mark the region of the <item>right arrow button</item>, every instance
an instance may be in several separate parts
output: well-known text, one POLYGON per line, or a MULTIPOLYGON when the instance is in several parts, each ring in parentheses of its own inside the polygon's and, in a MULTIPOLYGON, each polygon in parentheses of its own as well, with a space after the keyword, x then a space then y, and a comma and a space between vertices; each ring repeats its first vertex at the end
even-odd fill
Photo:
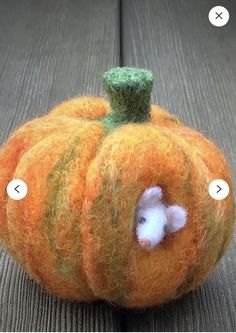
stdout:
POLYGON ((218 185, 217 185, 218 189, 217 193, 220 193, 218 192, 222 190, 222 188, 218 185))
POLYGON ((222 200, 226 198, 228 196, 229 192, 229 186, 226 181, 225 181, 222 179, 216 179, 210 183, 209 188, 209 193, 212 198, 216 200, 222 200))

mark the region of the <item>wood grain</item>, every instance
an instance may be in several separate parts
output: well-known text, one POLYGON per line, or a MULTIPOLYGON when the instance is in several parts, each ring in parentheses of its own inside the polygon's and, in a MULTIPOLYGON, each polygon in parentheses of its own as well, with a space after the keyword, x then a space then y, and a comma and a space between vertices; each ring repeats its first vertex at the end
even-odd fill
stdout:
MULTIPOLYGON (((236 64, 235 60, 236 52, 235 36, 236 32, 236 1, 222 1, 221 4, 229 10, 231 19, 227 25, 221 28, 217 28, 211 25, 208 20, 208 12, 215 5, 215 1, 199 0, 183 0, 177 1, 165 0, 130 0, 123 2, 122 10, 123 34, 123 65, 147 67, 152 69, 157 79, 153 95, 153 100, 168 108, 190 126, 195 127, 211 139, 221 148, 228 160, 233 173, 234 180, 236 180, 236 148, 235 144, 236 114, 236 64)), ((161 307, 139 312, 129 311, 127 315, 127 329, 131 331, 236 331, 236 244, 233 240, 230 248, 217 268, 204 285, 194 292, 181 299, 161 307)))
MULTIPOLYGON (((38 1, 30 0, 0 0, 0 141, 3 142, 14 128, 24 122, 47 112, 49 108, 58 102, 70 96, 88 94, 102 94, 101 75, 108 68, 119 64, 119 57, 118 2, 107 0, 100 1, 76 0, 42 0, 38 1)), ((120 329, 120 312, 108 304, 100 302, 80 305, 74 302, 60 300, 50 295, 29 279, 28 275, 0 247, 0 331, 115 331, 120 329)))
POLYGON ((28 0, 17 1, 13 0, 0 0, 0 7, 0 78, 1 82, 0 97, 0 122, 2 131, 0 138, 2 142, 13 128, 27 119, 30 119, 47 112, 48 109, 63 99, 78 95, 89 94, 100 95, 104 94, 101 82, 101 75, 106 69, 119 64, 119 41, 118 2, 107 0, 100 2, 93 0, 71 0, 44 0, 40 1, 28 0))

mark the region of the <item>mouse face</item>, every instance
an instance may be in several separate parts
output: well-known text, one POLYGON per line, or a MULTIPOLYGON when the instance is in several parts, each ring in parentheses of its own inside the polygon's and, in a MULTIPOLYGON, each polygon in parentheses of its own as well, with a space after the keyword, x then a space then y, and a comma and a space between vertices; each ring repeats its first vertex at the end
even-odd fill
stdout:
POLYGON ((138 213, 137 220, 137 226, 136 231, 139 243, 141 247, 148 249, 154 248, 157 244, 161 242, 165 235, 165 229, 167 225, 167 218, 165 210, 165 206, 163 204, 159 204, 154 207, 150 208, 140 209, 138 213))
POLYGON ((138 241, 141 247, 145 249, 152 249, 162 241, 166 233, 174 233, 181 229, 186 225, 187 217, 187 213, 185 209, 179 206, 175 205, 169 206, 165 206, 162 200, 162 189, 159 187, 153 187, 146 189, 140 197, 137 207, 136 224, 137 222, 136 231, 138 241))

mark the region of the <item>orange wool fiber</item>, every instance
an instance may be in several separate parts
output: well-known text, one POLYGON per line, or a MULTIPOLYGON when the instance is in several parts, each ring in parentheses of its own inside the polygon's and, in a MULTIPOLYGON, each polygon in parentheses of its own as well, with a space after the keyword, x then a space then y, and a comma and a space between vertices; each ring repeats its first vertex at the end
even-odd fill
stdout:
POLYGON ((131 68, 117 68, 105 73, 105 83, 111 102, 99 97, 80 97, 65 101, 52 109, 47 115, 31 121, 18 128, 0 150, 0 240, 27 271, 31 277, 52 293, 60 297, 80 301, 103 299, 118 305, 131 308, 141 308, 164 303, 176 298, 194 289, 206 279, 224 253, 232 236, 234 217, 234 202, 231 175, 226 161, 219 149, 201 134, 181 123, 176 117, 157 105, 148 106, 148 93, 152 85, 150 72, 131 68), (139 198, 146 189, 158 185, 163 191, 163 200, 166 205, 180 205, 188 212, 186 226, 178 232, 166 235, 163 241, 151 250, 146 250, 139 246, 136 234, 136 209, 139 198), (22 179, 28 184, 28 195, 23 199, 16 202, 7 196, 6 187, 11 179, 22 179), (224 179, 230 186, 229 195, 222 201, 213 200, 208 193, 208 187, 211 181, 219 178, 224 179), (140 108, 137 112, 131 117, 132 108, 140 108), (125 122, 126 111, 130 114, 125 122), (149 114, 139 116, 143 111, 149 114), (136 99, 138 104, 132 103, 136 99))
POLYGON ((66 115, 72 117, 72 116, 77 117, 88 120, 95 120, 100 118, 104 116, 108 113, 109 109, 109 102, 105 99, 100 97, 90 96, 84 96, 77 98, 73 98, 65 101, 54 107, 49 113, 49 114, 54 116, 59 115, 66 115))

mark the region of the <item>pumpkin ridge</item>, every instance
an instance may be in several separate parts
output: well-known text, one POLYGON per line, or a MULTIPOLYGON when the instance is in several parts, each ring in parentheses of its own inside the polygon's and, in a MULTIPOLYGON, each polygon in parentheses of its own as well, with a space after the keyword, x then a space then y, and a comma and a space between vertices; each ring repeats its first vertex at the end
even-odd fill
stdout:
MULTIPOLYGON (((106 243, 110 242, 109 246, 106 246, 106 251, 108 248, 108 252, 113 255, 107 257, 106 266, 104 278, 105 278, 105 285, 107 284, 106 279, 106 275, 109 276, 109 280, 115 280, 116 282, 115 287, 112 288, 112 294, 115 295, 112 299, 114 302, 122 304, 127 297, 127 287, 125 283, 125 278, 122 268, 124 259, 121 252, 119 247, 114 246, 114 239, 109 240, 105 238, 103 239, 106 243)), ((119 233, 118 222, 120 216, 120 212, 119 208, 115 206, 114 199, 117 201, 118 199, 117 194, 119 194, 119 188, 120 184, 119 179, 114 179, 112 185, 112 193, 111 204, 108 202, 106 202, 107 207, 111 210, 112 221, 111 225, 112 233, 115 240, 119 233)), ((102 170, 103 177, 104 181, 103 186, 101 186, 103 195, 105 194, 106 187, 110 185, 107 176, 107 170, 106 165, 102 170)), ((101 202, 95 202, 93 205, 94 208, 98 208, 98 207, 101 202)), ((103 238, 103 231, 101 228, 100 235, 103 238)))
MULTIPOLYGON (((55 134, 52 134, 48 136, 45 139, 41 140, 31 147, 25 152, 21 158, 19 163, 14 173, 14 176, 18 177, 20 171, 21 176, 25 174, 28 170, 27 171, 26 159, 29 160, 29 154, 32 158, 32 152, 36 153, 38 149, 39 146, 44 149, 48 146, 44 144, 50 142, 55 136, 55 134), (22 168, 22 163, 24 163, 24 165, 22 168)), ((18 238, 18 232, 17 234, 13 233, 13 236, 12 233, 12 227, 10 222, 9 229, 11 245, 14 250, 16 250, 15 253, 16 258, 20 261, 20 262, 25 260, 22 255, 21 251, 17 247, 19 240, 18 242, 17 236, 18 238)), ((11 221, 12 218, 15 219, 15 214, 14 210, 22 208, 21 207, 21 205, 17 204, 9 199, 8 198, 7 212, 8 220, 11 221)), ((36 275, 38 274, 34 271, 31 271, 31 267, 32 263, 28 263, 27 266, 29 269, 31 274, 39 281, 40 279, 40 275, 36 275)), ((28 254, 25 248, 25 243, 24 245, 23 250, 28 256, 28 254)), ((23 201, 19 203, 24 206, 24 201, 23 201)), ((30 194, 29 192, 27 196, 26 197, 26 201, 30 194)), ((23 210, 23 217, 25 213, 23 210)), ((68 134, 72 136, 72 133, 68 134)), ((26 227, 28 226, 23 226, 26 227)), ((32 235, 33 237, 33 232, 32 235)), ((43 278, 42 281, 43 283, 43 278)))
MULTIPOLYGON (((69 144, 71 140, 78 135, 78 131, 76 128, 71 131, 69 131, 66 135, 64 134, 62 135, 58 133, 56 135, 54 134, 46 138, 35 145, 28 151, 27 152, 22 159, 22 160, 26 158, 29 153, 34 150, 35 151, 34 158, 36 157, 36 148, 38 152, 38 147, 41 147, 41 153, 42 159, 46 152, 47 157, 48 156, 49 161, 50 160, 50 156, 52 156, 56 154, 58 155, 56 152, 58 148, 56 146, 55 151, 55 153, 54 152, 53 145, 53 141, 58 142, 57 145, 63 143, 63 139, 64 140, 66 141, 64 142, 69 144), (49 141, 49 145, 45 143, 49 141)), ((51 282, 48 285, 47 281, 47 277, 45 280, 45 272, 43 275, 38 269, 34 263, 32 260, 32 262, 28 261, 29 265, 27 263, 27 267, 31 275, 33 275, 36 280, 41 283, 50 291, 52 292, 53 290, 57 292, 58 293, 60 289, 56 289, 61 282, 62 280, 62 274, 58 275, 58 284, 54 286, 51 282)), ((86 123, 84 122, 80 124, 85 124, 78 130, 83 134, 80 134, 84 136, 84 140, 86 140, 87 133, 92 133, 90 141, 94 143, 96 139, 97 140, 98 135, 101 132, 102 128, 95 123, 88 122, 86 123), (91 128, 91 130, 87 130, 91 128)), ((72 286, 72 281, 69 282, 67 288, 67 292, 70 293, 70 297, 72 297, 72 293, 74 293, 75 298, 78 297, 82 297, 83 299, 83 295, 80 291, 78 295, 78 287, 72 286)), ((24 204, 25 199, 27 202, 29 198, 30 201, 30 193, 28 193, 28 194, 24 200, 19 203, 15 205, 16 207, 20 204, 21 206, 21 202, 25 207, 25 209, 27 208, 24 204)), ((65 296, 65 287, 63 287, 63 292, 60 293, 60 296, 63 297, 65 296)), ((61 151, 61 155, 63 154, 63 150, 64 146, 62 144, 60 147, 61 151)), ((47 236, 45 232, 43 232, 43 239, 47 236)), ((44 162, 43 168, 47 169, 47 166, 44 162)), ((50 257, 50 261, 48 258, 48 262, 52 262, 54 260, 50 257)), ((29 168, 33 170, 31 165, 31 162, 28 166, 29 168)), ((16 241, 18 236, 19 235, 15 235, 12 239, 13 241, 15 236, 16 236, 16 241)), ((30 187, 30 181, 26 179, 26 180, 30 187)), ((87 148, 89 152, 89 146, 92 146, 89 143, 87 148)), ((64 263, 62 261, 62 272, 64 267, 63 268, 64 263)), ((86 295, 85 293, 86 299, 88 299, 88 294, 86 295)), ((82 145, 78 145, 79 148, 82 145)), ((59 155, 58 157, 56 158, 60 159, 59 155)), ((20 177, 21 179, 22 177, 22 173, 20 177)), ((63 278, 66 278, 65 274, 63 278)), ((41 200, 38 201, 43 203, 41 200)), ((41 224, 38 226, 41 227, 41 224)), ((42 242, 45 243, 45 240, 42 242)), ((45 186, 46 188, 46 184, 45 182, 45 186)), ((52 246, 50 246, 51 250, 52 246)), ((31 255, 29 252, 29 256, 31 255)), ((52 256, 54 256, 53 252, 52 256)), ((33 159, 32 162, 34 163, 33 159)), ((40 164, 39 167, 37 168, 40 168, 40 164)), ((42 180, 41 185, 43 182, 42 180)), ((49 255, 51 256, 51 253, 49 255)), ((84 158, 86 157, 85 155, 84 158)), ((29 156, 28 159, 29 161, 29 156)), ((24 180, 24 175, 23 178, 24 180)), ((65 226, 66 228, 66 223, 65 226)))
MULTIPOLYGON (((114 252, 114 246, 113 239, 108 239, 103 231, 103 224, 107 222, 104 220, 96 224, 96 231, 97 237, 99 234, 100 243, 106 243, 106 250, 108 246, 111 250, 111 256, 106 255, 107 260, 104 268, 104 262, 101 254, 97 259, 96 267, 97 266, 96 272, 100 275, 99 283, 96 282, 96 276, 92 280, 88 274, 88 282, 90 287, 95 295, 99 297, 98 289, 103 291, 103 298, 112 302, 117 302, 123 300, 126 294, 126 288, 124 288, 124 282, 122 272, 122 270, 117 263, 119 262, 120 258, 119 254, 119 250, 114 252), (99 269, 99 260, 102 260, 103 267, 99 269), (108 281, 113 281, 113 276, 116 282, 115 285, 108 281), (117 275, 121 275, 118 279, 120 282, 118 285, 117 281, 117 275), (109 297, 110 293, 112 293, 114 297, 109 297)), ((111 215, 116 217, 115 221, 112 221, 111 227, 113 230, 114 235, 119 232, 117 223, 119 216, 119 210, 110 205, 110 198, 107 197, 105 193, 106 186, 109 186, 106 175, 107 169, 107 165, 101 165, 101 172, 103 176, 103 181, 99 188, 99 193, 97 197, 94 201, 92 205, 93 207, 90 212, 89 216, 85 217, 83 221, 85 227, 86 224, 86 230, 84 227, 83 235, 93 232, 93 210, 101 205, 105 205, 109 211, 111 209, 111 215)), ((93 160, 90 164, 88 171, 90 167, 95 161, 93 160)), ((115 181, 113 188, 116 189, 116 183, 115 181)), ((87 266, 85 263, 85 270, 87 273, 87 266)), ((86 249, 85 254, 86 256, 86 249)))
MULTIPOLYGON (((62 116, 56 118, 51 116, 46 115, 29 121, 25 123, 22 127, 17 128, 12 135, 10 139, 6 144, 2 146, 0 153, 0 160, 4 155, 8 155, 5 162, 8 166, 7 170, 5 172, 1 177, 4 185, 3 188, 5 188, 13 176, 16 168, 18 164, 25 154, 36 144, 41 141, 45 139, 45 137, 50 136, 54 132, 58 132, 61 128, 65 131, 71 131, 71 127, 68 127, 68 117, 62 116)), ((1 203, 2 201, 6 204, 2 204, 0 208, 1 212, 0 217, 1 215, 0 224, 2 234, 1 237, 3 241, 5 246, 10 250, 9 243, 10 242, 6 216, 6 211, 4 212, 6 205, 7 199, 7 195, 5 191, 2 194, 1 203), (6 225, 4 227, 7 230, 3 231, 3 227, 1 225, 1 221, 6 221, 6 225)), ((70 121, 70 125, 74 124, 76 126, 80 124, 81 120, 74 119, 74 120, 69 119, 70 121)))
POLYGON ((62 115, 79 119, 89 121, 94 121, 99 119, 105 116, 109 111, 109 103, 105 98, 93 96, 79 96, 81 97, 76 97, 66 100, 55 106, 50 110, 49 115, 54 116, 62 116, 62 115))
MULTIPOLYGON (((199 247, 199 253, 197 254, 199 257, 198 261, 193 263, 194 264, 190 266, 189 271, 186 276, 182 284, 177 288, 175 296, 173 296, 177 298, 194 288, 196 283, 196 276, 201 272, 202 268, 202 262, 205 258, 205 254, 212 248, 211 243, 214 239, 215 235, 215 232, 220 233, 217 229, 217 224, 216 219, 220 219, 220 217, 217 217, 216 210, 211 208, 211 197, 207 196, 204 201, 205 211, 204 215, 208 217, 206 220, 206 232, 207 230, 205 242, 204 252, 201 253, 202 249, 203 248, 199 247)), ((191 145, 187 140, 185 145, 187 145, 196 152, 196 158, 198 155, 198 159, 195 159, 195 162, 199 164, 198 169, 201 169, 204 164, 204 173, 202 174, 206 179, 205 183, 209 183, 211 173, 209 168, 206 164, 201 155, 199 155, 199 150, 191 145)), ((178 143, 183 142, 183 138, 179 137, 178 133, 174 133, 179 139, 178 143)), ((221 243, 222 244, 219 250, 220 253, 223 245, 224 247, 224 238, 221 243)), ((216 254, 217 258, 218 258, 219 254, 216 254)), ((218 259, 213 263, 215 264, 218 259)), ((207 277, 205 274, 204 279, 207 277)), ((210 258, 208 258, 209 263, 210 258)))
MULTIPOLYGON (((66 183, 67 175, 71 173, 71 168, 74 168, 74 163, 79 157, 79 153, 76 153, 77 147, 81 139, 80 135, 74 138, 69 146, 64 152, 61 158, 47 177, 47 184, 51 198, 46 202, 45 215, 46 219, 44 227, 46 230, 51 247, 58 259, 58 268, 61 273, 68 277, 78 285, 82 294, 85 286, 87 290, 89 286, 85 273, 81 271, 81 279, 76 272, 78 264, 78 259, 82 263, 83 260, 82 255, 81 244, 81 231, 80 229, 81 217, 76 217, 73 211, 68 207, 68 198, 66 197, 68 189, 66 183), (60 250, 56 248, 55 229, 55 224, 60 217, 60 210, 58 213, 58 208, 67 207, 67 211, 62 211, 61 214, 66 216, 66 222, 71 221, 76 218, 77 220, 75 230, 77 232, 77 236, 75 240, 75 254, 81 251, 81 256, 80 260, 77 256, 72 260, 61 257, 60 250), (54 224, 50 223, 52 218, 54 220, 54 224)), ((96 149, 92 152, 96 155, 97 148, 103 137, 103 135, 96 144, 96 149)), ((95 124, 97 127, 97 122, 86 121, 87 125, 95 124)), ((88 165, 88 167, 93 159, 92 157, 88 165)), ((92 290, 90 289, 91 296, 92 295, 92 290)), ((86 178, 87 171, 86 170, 85 177, 86 178)), ((86 297, 89 292, 86 292, 86 297)))

